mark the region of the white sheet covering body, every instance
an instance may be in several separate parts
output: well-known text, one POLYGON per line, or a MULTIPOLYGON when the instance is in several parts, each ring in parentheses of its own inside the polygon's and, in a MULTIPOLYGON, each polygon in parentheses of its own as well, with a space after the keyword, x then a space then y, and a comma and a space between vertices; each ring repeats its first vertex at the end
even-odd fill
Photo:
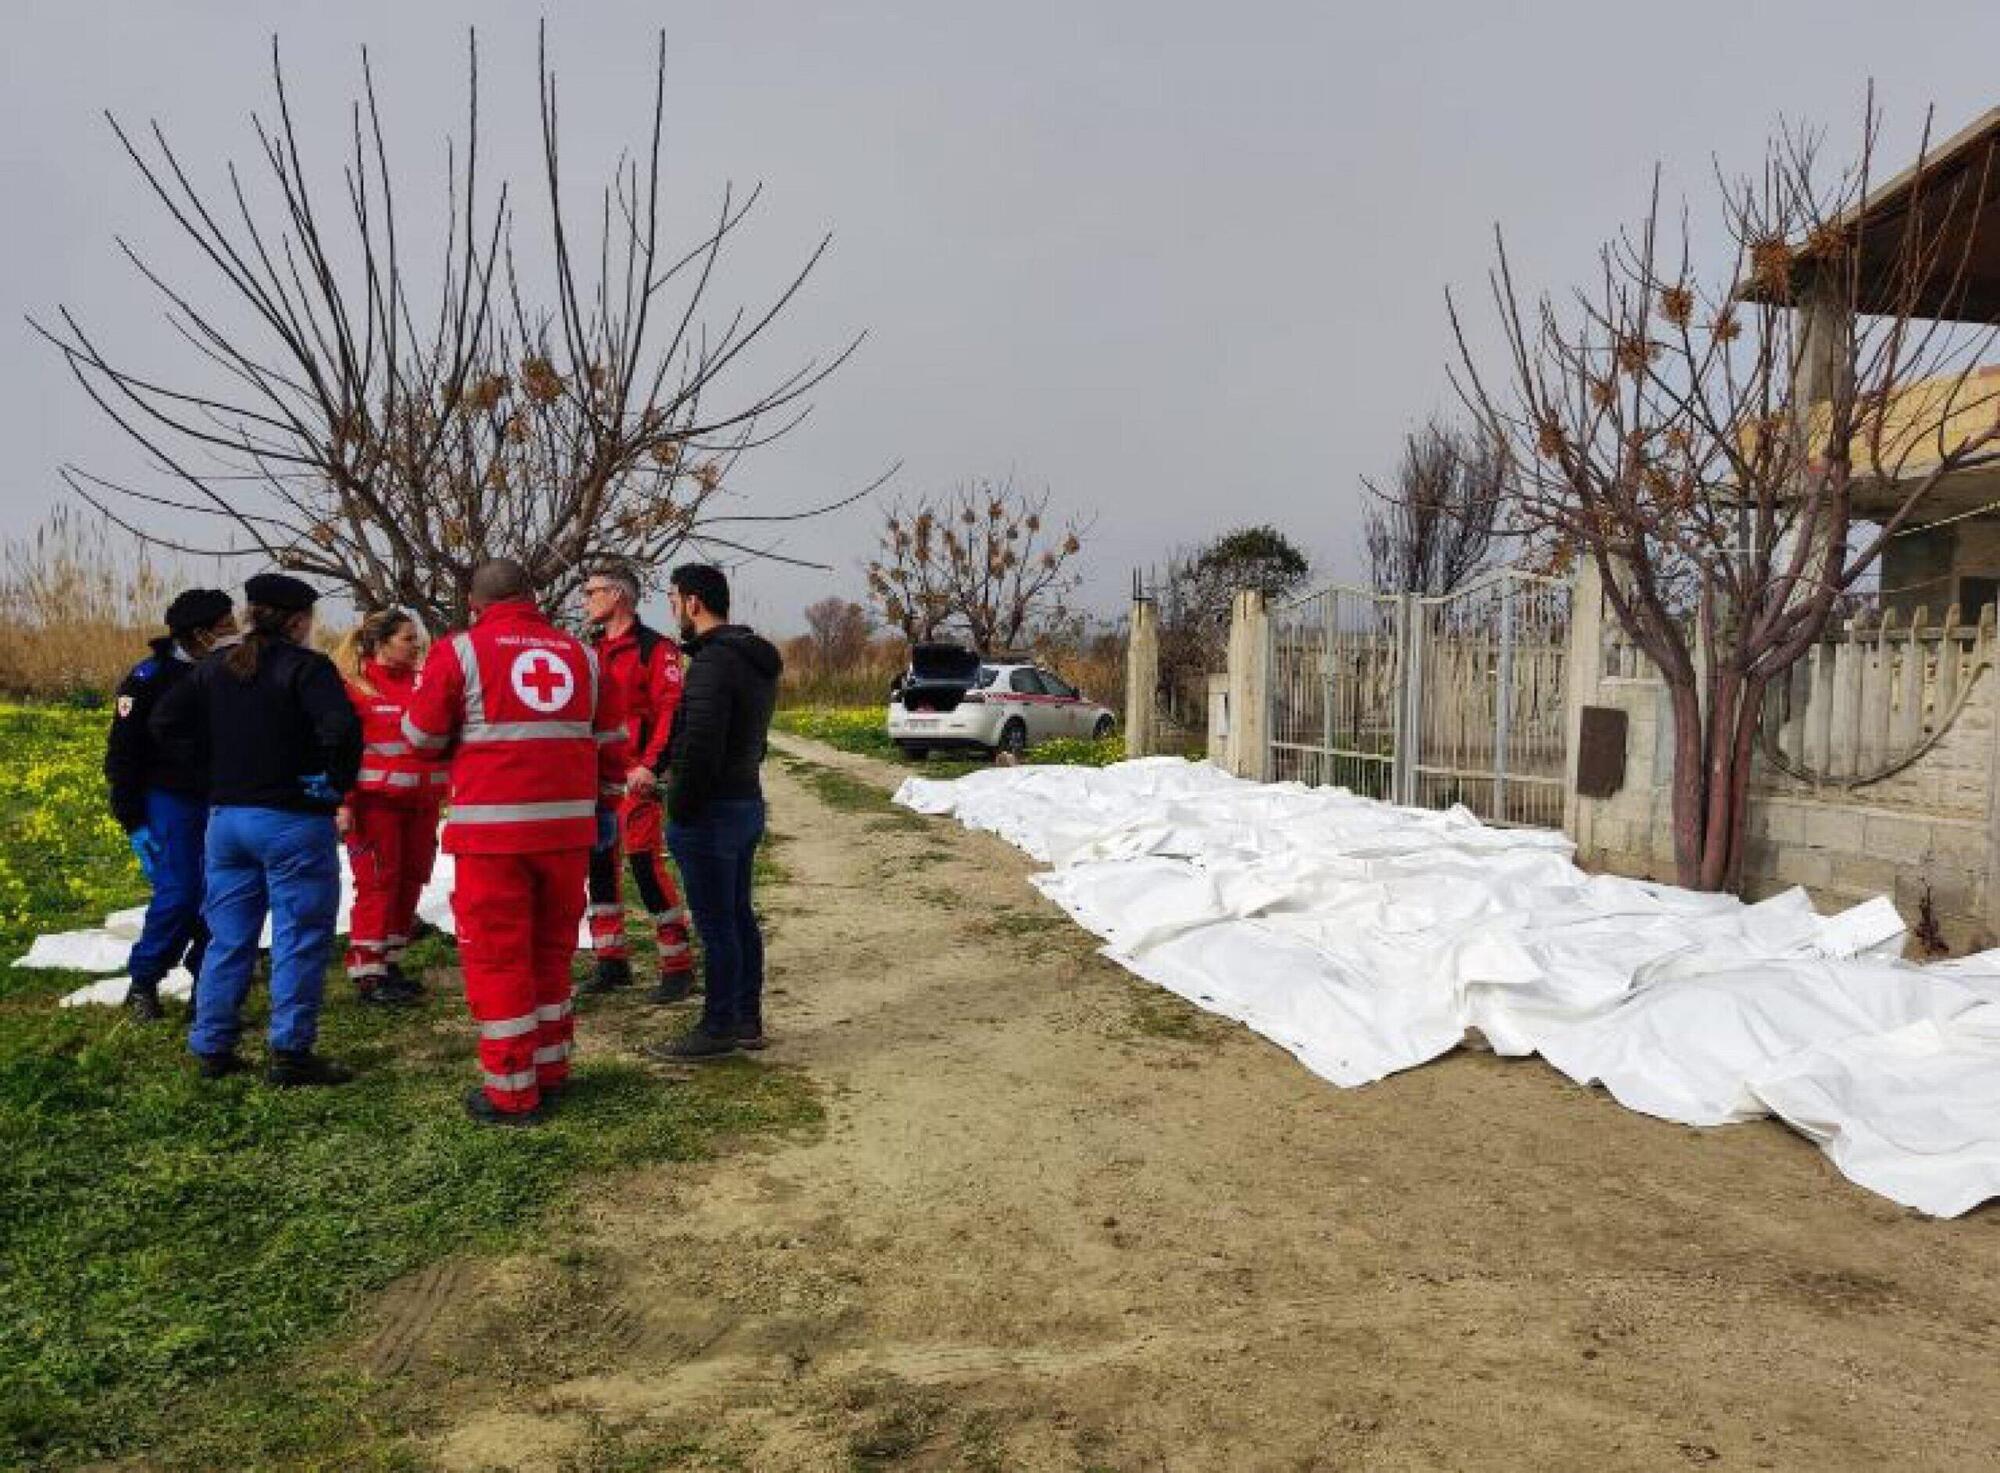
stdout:
POLYGON ((1486 826, 1466 811, 1407 810, 1339 790, 1243 782, 1207 765, 1155 757, 1104 768, 1000 767, 951 781, 908 779, 895 796, 904 806, 996 834, 1052 867, 1033 882, 1132 973, 1257 1030, 1334 1084, 1357 1087, 1442 1055, 1475 1030, 1501 1055, 1539 1054, 1578 1083, 1600 1083, 1627 1107, 1688 1125, 1719 1125, 1774 1113, 1817 1142, 1851 1180, 1929 1213, 1954 1216, 2000 1193, 2000 952, 1928 969, 1899 961, 1904 926, 1887 899, 1822 918, 1798 889, 1756 904, 1577 870, 1561 834, 1486 826))

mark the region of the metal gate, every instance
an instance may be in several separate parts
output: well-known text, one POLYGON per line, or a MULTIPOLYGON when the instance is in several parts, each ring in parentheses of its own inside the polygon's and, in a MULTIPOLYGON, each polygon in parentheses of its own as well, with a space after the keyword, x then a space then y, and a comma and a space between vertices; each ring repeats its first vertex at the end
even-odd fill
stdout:
POLYGON ((1271 611, 1267 780, 1298 780, 1309 784, 1341 786, 1371 797, 1396 798, 1407 601, 1355 587, 1331 585, 1271 611))
POLYGON ((1408 671, 1404 802, 1439 809, 1462 803, 1488 822, 1559 827, 1563 817, 1567 748, 1565 696, 1571 588, 1562 580, 1501 569, 1448 596, 1415 599, 1408 671))
POLYGON ((1270 621, 1266 779, 1343 786, 1364 795, 1437 809, 1461 803, 1491 823, 1560 826, 1568 752, 1565 696, 1570 620, 1570 586, 1561 580, 1501 569, 1452 594, 1434 598, 1388 595, 1337 584, 1272 609, 1270 621))

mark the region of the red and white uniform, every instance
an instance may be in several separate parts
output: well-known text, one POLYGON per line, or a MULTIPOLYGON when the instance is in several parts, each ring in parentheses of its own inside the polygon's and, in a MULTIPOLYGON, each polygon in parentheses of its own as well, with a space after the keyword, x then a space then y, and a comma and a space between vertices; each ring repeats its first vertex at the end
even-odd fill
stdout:
POLYGON ((437 762, 418 753, 402 732, 402 719, 416 684, 416 671, 367 661, 359 682, 348 682, 347 693, 362 721, 364 748, 358 780, 346 803, 349 821, 346 843, 355 887, 346 970, 361 991, 371 990, 407 946, 421 892, 429 880, 437 851, 437 824, 449 775, 437 762))
POLYGON ((534 1109, 541 1090, 567 1079, 572 1036, 570 963, 575 950, 597 810, 617 802, 629 764, 622 702, 591 649, 549 624, 531 600, 494 603, 477 615, 470 629, 436 643, 403 721, 403 735, 420 752, 450 757, 450 805, 442 843, 457 858, 454 909, 470 1009, 480 1026, 479 1053, 487 1096, 502 1111, 534 1109))
MULTIPOLYGON (((618 634, 602 636, 593 643, 608 679, 616 683, 624 703, 631 764, 663 775, 673 716, 680 699, 683 675, 681 650, 672 639, 637 622, 618 634)), ((694 968, 687 913, 664 858, 664 814, 658 792, 627 795, 620 808, 621 847, 630 864, 653 923, 662 974, 686 972, 694 968)), ((588 915, 592 949, 600 958, 621 959, 628 956, 621 867, 615 855, 598 855, 592 861, 588 915)))

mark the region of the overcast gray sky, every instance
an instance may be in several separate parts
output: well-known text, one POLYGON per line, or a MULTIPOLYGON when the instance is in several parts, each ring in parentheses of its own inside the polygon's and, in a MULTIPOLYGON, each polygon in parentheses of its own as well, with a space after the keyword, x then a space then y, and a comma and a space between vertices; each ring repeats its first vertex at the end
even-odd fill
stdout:
MULTIPOLYGON (((678 228, 693 239, 725 181, 764 182, 766 203, 716 304, 757 299, 830 228, 834 250, 775 340, 771 366, 871 334, 802 431, 746 464, 736 483, 755 510, 807 505, 858 486, 896 459, 903 493, 1009 472, 1097 525, 1087 550, 1088 602, 1115 612, 1132 566, 1245 521, 1275 522, 1336 576, 1357 570, 1358 477, 1387 469, 1406 426, 1448 403, 1443 287, 1480 288, 1497 219, 1529 280, 1560 286, 1587 274, 1596 242, 1641 207, 1654 160, 1676 188, 1705 192, 1712 157, 1749 167, 1779 118, 1824 120, 1845 155, 1871 74, 1889 116, 1884 173, 1903 164, 1929 104, 1946 134, 2000 100, 2000 9, 1990 0, 1749 0, 1654 3, 1207 4, 611 3, 550 7, 569 178, 596 182, 644 131, 653 29, 669 30, 668 154, 678 228)), ((372 47, 393 150, 421 180, 464 115, 463 28, 480 23, 489 170, 533 187, 534 7, 505 3, 12 3, 0 111, 0 282, 14 322, 66 302, 139 362, 170 366, 181 350, 115 250, 114 233, 160 248, 173 239, 98 114, 159 121, 203 170, 254 157, 247 113, 268 108, 267 38, 281 36, 302 134, 321 165, 335 163, 363 42, 372 47)), ((18 324, 0 361, 0 491, 12 531, 30 525, 60 497, 59 462, 121 468, 130 458, 51 353, 18 324)), ((824 593, 855 596, 878 519, 862 506, 792 534, 786 550, 834 564, 830 574, 763 566, 740 575, 750 618, 783 633, 824 593)))

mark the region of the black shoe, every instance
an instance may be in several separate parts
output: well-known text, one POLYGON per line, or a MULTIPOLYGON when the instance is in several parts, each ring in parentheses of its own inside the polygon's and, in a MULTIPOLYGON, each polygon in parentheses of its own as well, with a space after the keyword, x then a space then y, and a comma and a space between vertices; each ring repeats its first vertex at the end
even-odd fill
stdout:
POLYGON ((540 1104, 526 1111, 505 1111, 494 1105, 482 1086, 473 1086, 464 1097, 464 1107, 468 1116, 477 1123, 490 1126, 519 1128, 539 1125, 546 1119, 545 1106, 540 1104))
POLYGON ((647 995, 646 1001, 660 1005, 671 1005, 689 1001, 697 995, 692 968, 675 971, 662 973, 659 982, 647 995))
POLYGON ((766 1050, 770 1042, 764 1032, 761 1020, 737 1023, 733 1035, 738 1048, 746 1051, 755 1052, 766 1050))
POLYGON ((278 1087, 307 1087, 336 1086, 350 1082, 353 1076, 351 1071, 310 1051, 281 1051, 272 1052, 265 1073, 266 1083, 278 1087))
POLYGON ((655 1060, 671 1063, 697 1062, 725 1057, 737 1051, 738 1044, 735 1038, 715 1035, 698 1026, 677 1039, 644 1046, 642 1052, 655 1060))
POLYGON ((397 989, 391 979, 384 977, 376 979, 370 986, 358 989, 358 1000, 362 1005, 370 1007, 393 1007, 410 1005, 418 1000, 416 996, 397 989))
POLYGON ((157 1022, 164 1014, 157 990, 157 984, 145 986, 133 982, 129 988, 125 1003, 127 1011, 136 1022, 157 1022))
POLYGON ((382 983, 412 1000, 421 999, 427 995, 427 990, 422 981, 404 972, 396 962, 390 962, 382 983))
POLYGON ((599 958, 596 963, 593 975, 578 985, 576 991, 582 994, 599 994, 630 986, 633 980, 629 959, 621 958, 599 958))
POLYGON ((206 1080, 218 1080, 244 1071, 248 1066, 234 1051, 228 1053, 196 1055, 200 1077, 206 1080))

